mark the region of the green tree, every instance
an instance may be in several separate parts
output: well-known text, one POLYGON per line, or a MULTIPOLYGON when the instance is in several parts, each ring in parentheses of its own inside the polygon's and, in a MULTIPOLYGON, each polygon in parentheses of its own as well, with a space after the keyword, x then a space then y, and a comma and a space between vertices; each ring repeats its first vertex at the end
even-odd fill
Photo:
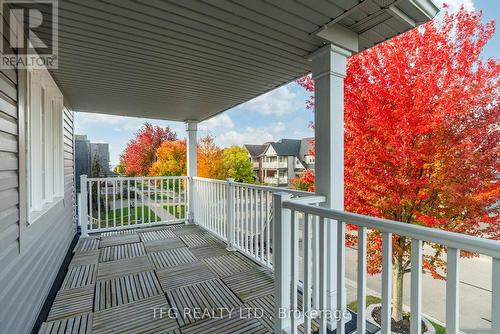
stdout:
POLYGON ((237 146, 232 146, 223 150, 222 157, 222 164, 221 173, 222 178, 227 178, 231 177, 237 182, 250 183, 254 183, 254 177, 253 172, 252 165, 248 157, 248 151, 244 148, 237 146))

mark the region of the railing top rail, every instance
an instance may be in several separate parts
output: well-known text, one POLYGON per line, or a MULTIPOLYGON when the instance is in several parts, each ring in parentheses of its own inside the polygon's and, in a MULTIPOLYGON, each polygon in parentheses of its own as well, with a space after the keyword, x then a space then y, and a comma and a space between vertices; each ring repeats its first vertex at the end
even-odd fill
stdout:
MULTIPOLYGON (((291 189, 287 188, 268 186, 258 185, 246 183, 242 183, 233 181, 231 183, 234 185, 242 187, 262 190, 266 191, 277 192, 284 192, 292 194, 294 196, 302 197, 309 196, 314 196, 315 194, 311 192, 304 191, 291 189)), ((194 180, 198 180, 210 182, 215 183, 226 183, 229 181, 223 180, 219 180, 207 178, 199 177, 193 177, 194 180)))
POLYGON ((186 179, 189 177, 185 176, 135 176, 131 177, 121 176, 116 176, 114 177, 87 177, 87 181, 97 181, 118 180, 142 180, 169 179, 186 179))
POLYGON ((445 246, 478 253, 500 259, 500 241, 481 238, 453 232, 445 231, 417 225, 403 223, 395 221, 352 213, 311 205, 301 203, 292 199, 283 202, 283 207, 287 209, 304 212, 329 219, 341 221, 346 223, 378 230, 429 242, 440 244, 445 246))

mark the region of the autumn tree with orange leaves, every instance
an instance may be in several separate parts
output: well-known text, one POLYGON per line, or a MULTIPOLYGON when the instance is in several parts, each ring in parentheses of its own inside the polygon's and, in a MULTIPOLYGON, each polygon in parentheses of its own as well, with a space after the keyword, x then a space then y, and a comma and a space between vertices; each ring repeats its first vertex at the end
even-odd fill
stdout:
POLYGON ((120 157, 120 164, 124 170, 124 174, 128 176, 143 176, 148 175, 149 171, 156 160, 156 150, 166 141, 175 141, 177 138, 177 134, 168 127, 163 128, 146 122, 136 134, 134 138, 129 141, 124 151, 120 157))
MULTIPOLYGON (((500 239, 500 228, 497 203, 500 193, 498 181, 500 136, 499 131, 500 110, 499 101, 499 61, 494 59, 482 60, 481 51, 494 32, 494 23, 481 24, 481 13, 467 12, 463 8, 455 14, 445 13, 440 22, 434 21, 349 58, 345 84, 345 207, 347 211, 391 219, 407 224, 414 224, 476 236, 500 239)), ((402 320, 403 288, 403 276, 411 270, 410 254, 411 239, 394 235, 393 240, 393 318, 397 321, 402 320)), ((443 246, 427 243, 423 259, 424 270, 436 278, 443 278, 446 266, 441 256, 447 251, 443 246)), ((380 272, 381 256, 381 234, 373 231, 369 233, 368 270, 371 274, 380 272)), ((315 175, 309 173, 294 182, 311 190, 315 175)), ((310 92, 314 92, 314 82, 307 76, 297 81, 310 92)), ((311 106, 315 103, 313 98, 306 103, 311 106)))
POLYGON ((221 171, 222 159, 222 155, 223 151, 214 143, 214 137, 209 134, 206 136, 201 138, 198 143, 197 158, 197 170, 198 176, 203 177, 209 178, 218 179, 222 177, 221 171))

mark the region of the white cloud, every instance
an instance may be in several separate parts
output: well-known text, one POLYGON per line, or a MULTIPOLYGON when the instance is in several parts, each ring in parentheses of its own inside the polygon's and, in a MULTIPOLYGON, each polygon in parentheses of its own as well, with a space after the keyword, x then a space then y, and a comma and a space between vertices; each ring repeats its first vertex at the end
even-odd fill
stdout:
POLYGON ((448 6, 448 10, 451 12, 457 12, 460 8, 463 5, 465 9, 469 11, 473 11, 475 10, 475 6, 474 5, 473 0, 441 0, 439 4, 439 1, 438 4, 442 7, 443 4, 446 4, 448 6))
POLYGON ((289 86, 283 86, 251 100, 241 105, 241 109, 244 111, 259 113, 263 115, 271 115, 282 116, 297 111, 299 107, 303 106, 303 101, 297 101, 298 95, 291 90, 289 86))
POLYGON ((248 127, 242 131, 237 131, 233 130, 220 134, 216 138, 216 142, 222 147, 227 147, 232 145, 236 145, 241 146, 245 144, 257 144, 275 140, 274 139, 273 135, 265 129, 259 129, 248 127))
POLYGON ((230 117, 227 113, 223 113, 218 115, 200 123, 199 128, 200 130, 209 131, 216 129, 230 129, 234 128, 234 123, 230 117))
POLYGON ((286 126, 283 122, 279 122, 274 125, 270 127, 270 129, 272 132, 279 133, 284 132, 286 130, 286 126))

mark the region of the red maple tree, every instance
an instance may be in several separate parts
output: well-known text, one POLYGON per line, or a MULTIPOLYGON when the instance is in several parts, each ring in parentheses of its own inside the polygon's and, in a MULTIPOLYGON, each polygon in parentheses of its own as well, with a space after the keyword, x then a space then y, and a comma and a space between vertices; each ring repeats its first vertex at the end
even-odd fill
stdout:
MULTIPOLYGON (((481 13, 467 12, 463 8, 455 14, 445 13, 440 22, 434 21, 349 58, 345 89, 345 210, 352 212, 386 218, 402 222, 495 239, 500 237, 497 202, 500 194, 499 180, 499 127, 500 113, 498 84, 500 75, 499 60, 483 60, 480 55, 483 48, 494 32, 494 23, 481 24, 481 13)), ((411 269, 410 255, 411 240, 401 236, 393 236, 393 319, 402 320, 403 278, 411 269)), ((441 245, 427 244, 422 267, 436 278, 443 278, 445 263, 440 256, 447 251, 441 245)), ((381 256, 381 234, 373 231, 369 233, 368 270, 371 274, 380 272, 381 256)), ((312 191, 314 175, 309 172, 294 182, 312 191)), ((297 82, 309 91, 314 93, 314 81, 308 75, 297 82)), ((308 108, 315 104, 312 96, 307 102, 308 108)))
POLYGON ((129 141, 120 158, 120 165, 123 166, 125 175, 130 176, 141 176, 148 175, 149 171, 156 159, 156 151, 164 141, 173 141, 177 140, 177 134, 168 127, 163 128, 158 126, 154 126, 147 121, 137 133, 136 133, 134 138, 129 141))

